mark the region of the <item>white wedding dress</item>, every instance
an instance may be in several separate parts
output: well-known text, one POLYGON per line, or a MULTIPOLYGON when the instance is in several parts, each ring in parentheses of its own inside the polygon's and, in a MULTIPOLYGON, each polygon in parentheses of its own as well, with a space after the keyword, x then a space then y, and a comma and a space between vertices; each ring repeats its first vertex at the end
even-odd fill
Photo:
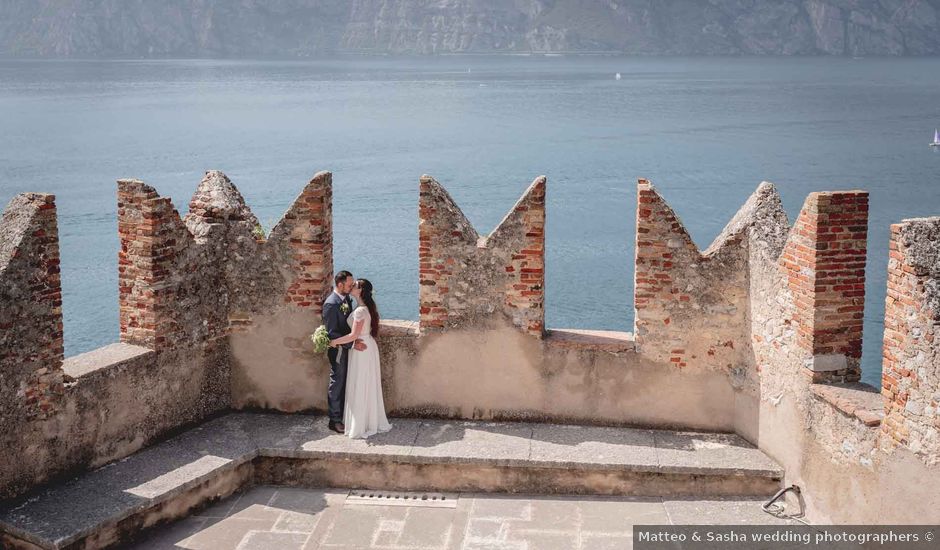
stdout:
POLYGON ((382 390, 379 349, 376 341, 371 335, 371 316, 366 306, 359 306, 350 314, 348 323, 352 327, 360 320, 364 322, 360 338, 367 347, 363 352, 351 348, 348 364, 345 394, 344 419, 345 433, 349 438, 365 438, 381 432, 388 432, 392 425, 387 421, 382 390))

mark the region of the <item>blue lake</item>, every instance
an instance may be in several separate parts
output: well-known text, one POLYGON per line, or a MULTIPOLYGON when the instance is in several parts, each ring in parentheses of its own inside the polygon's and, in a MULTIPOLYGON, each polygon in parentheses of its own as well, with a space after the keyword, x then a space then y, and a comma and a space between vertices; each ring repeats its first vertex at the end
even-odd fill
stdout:
POLYGON ((808 192, 862 187, 871 192, 864 379, 880 384, 880 352, 889 224, 910 217, 940 215, 940 152, 926 147, 940 121, 940 59, 748 58, 453 57, 421 58, 350 58, 316 61, 0 61, 0 203, 21 191, 43 191, 57 194, 62 251, 66 354, 73 355, 118 340, 116 179, 136 176, 172 198, 182 214, 205 169, 221 169, 231 177, 266 228, 271 228, 310 177, 321 169, 334 173, 335 264, 373 280, 384 318, 417 318, 417 191, 419 175, 427 172, 443 183, 481 233, 489 232, 537 175, 548 175, 547 326, 631 330, 635 186, 637 177, 651 178, 681 217, 703 250, 763 179, 777 184, 792 221, 808 192))

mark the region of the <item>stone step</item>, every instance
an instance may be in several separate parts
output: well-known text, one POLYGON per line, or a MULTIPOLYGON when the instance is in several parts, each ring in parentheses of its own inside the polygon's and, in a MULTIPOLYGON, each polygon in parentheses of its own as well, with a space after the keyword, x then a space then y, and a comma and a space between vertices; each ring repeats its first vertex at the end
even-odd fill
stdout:
POLYGON ((117 462, 38 491, 0 508, 0 542, 14 548, 100 548, 119 543, 155 524, 188 515, 193 510, 254 484, 404 490, 653 496, 768 496, 780 487, 783 471, 770 458, 736 435, 588 426, 392 418, 393 431, 364 440, 352 440, 328 430, 324 416, 234 413, 213 420, 117 462))

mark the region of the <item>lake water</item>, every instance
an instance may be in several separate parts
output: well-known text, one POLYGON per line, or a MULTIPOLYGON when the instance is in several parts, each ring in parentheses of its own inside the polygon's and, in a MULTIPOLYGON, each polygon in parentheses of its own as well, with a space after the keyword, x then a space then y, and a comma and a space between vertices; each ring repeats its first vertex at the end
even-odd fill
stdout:
POLYGON ((649 177, 679 213, 699 246, 705 248, 763 179, 777 184, 792 220, 810 191, 862 188, 872 192, 864 362, 865 381, 878 385, 889 224, 903 218, 940 214, 940 154, 926 146, 940 120, 940 59, 439 57, 405 59, 353 58, 319 61, 0 61, 0 203, 23 191, 55 192, 59 209, 66 354, 70 356, 117 340, 117 249, 115 179, 137 176, 172 198, 182 214, 205 169, 223 169, 235 183, 265 227, 270 229, 313 173, 328 169, 334 173, 335 264, 372 279, 385 318, 417 318, 417 187, 420 174, 430 173, 445 185, 481 233, 489 232, 537 175, 548 175, 547 326, 631 330, 635 178, 649 177))

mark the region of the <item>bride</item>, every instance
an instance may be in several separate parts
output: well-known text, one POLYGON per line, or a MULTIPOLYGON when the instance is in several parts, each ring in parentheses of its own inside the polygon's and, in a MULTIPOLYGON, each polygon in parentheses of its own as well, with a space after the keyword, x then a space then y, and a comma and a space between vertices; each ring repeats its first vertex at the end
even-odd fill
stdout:
POLYGON ((367 279, 358 279, 350 294, 359 306, 348 315, 352 333, 330 341, 330 346, 337 346, 360 339, 367 345, 363 351, 349 350, 348 370, 345 393, 345 407, 343 423, 345 427, 345 434, 352 438, 365 438, 377 433, 390 431, 391 427, 386 416, 382 391, 379 350, 375 338, 379 330, 379 316, 373 296, 373 286, 367 279))

